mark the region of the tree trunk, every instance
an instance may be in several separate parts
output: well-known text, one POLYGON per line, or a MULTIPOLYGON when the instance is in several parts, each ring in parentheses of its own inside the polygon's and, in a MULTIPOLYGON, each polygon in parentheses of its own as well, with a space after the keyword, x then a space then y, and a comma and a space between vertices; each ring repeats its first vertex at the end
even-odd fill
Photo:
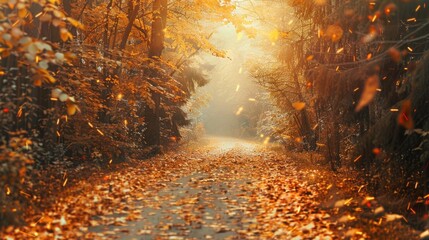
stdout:
POLYGON ((154 58, 160 57, 164 48, 164 29, 166 25, 167 15, 167 0, 155 0, 153 4, 153 13, 154 11, 151 33, 151 39, 149 51, 149 57, 154 58))
MULTIPOLYGON (((311 126, 310 120, 309 120, 307 111, 305 108, 300 111, 300 116, 301 130, 302 130, 301 134, 303 138, 305 145, 305 149, 308 150, 315 150, 317 146, 316 144, 316 140, 314 131, 311 126)), ((301 92, 301 88, 299 82, 298 75, 294 73, 294 81, 296 90, 294 90, 298 93, 298 97, 300 101, 304 101, 304 97, 301 92)))
POLYGON ((133 0, 129 0, 128 9, 129 7, 128 19, 128 23, 125 29, 120 45, 120 50, 122 50, 125 48, 127 41, 132 29, 133 25, 134 22, 137 16, 138 12, 140 8, 140 0, 137 0, 136 4, 134 6, 134 2, 133 0))
MULTIPOLYGON (((149 51, 149 57, 156 59, 160 57, 164 48, 164 29, 166 25, 167 15, 167 0, 155 0, 153 4, 153 19, 151 33, 151 39, 149 51)), ((152 109, 146 106, 145 113, 146 129, 144 133, 146 144, 150 146, 156 145, 160 145, 161 132, 160 123, 160 107, 161 97, 159 93, 152 92, 152 97, 155 103, 155 107, 152 109)))

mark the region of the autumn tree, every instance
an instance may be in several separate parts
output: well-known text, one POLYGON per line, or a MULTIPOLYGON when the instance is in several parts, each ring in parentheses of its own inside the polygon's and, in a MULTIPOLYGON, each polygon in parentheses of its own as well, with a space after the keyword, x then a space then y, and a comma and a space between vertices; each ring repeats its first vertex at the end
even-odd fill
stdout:
POLYGON ((305 52, 306 43, 304 40, 309 36, 307 22, 291 15, 285 13, 293 9, 285 2, 279 1, 272 4, 270 15, 265 15, 262 8, 254 7, 256 12, 259 12, 256 17, 257 21, 261 22, 263 26, 272 25, 272 27, 266 29, 268 37, 264 50, 271 55, 271 61, 269 62, 255 64, 252 71, 252 75, 257 81, 261 85, 269 91, 274 99, 278 107, 287 113, 284 121, 292 124, 287 129, 283 129, 281 134, 289 139, 293 139, 303 145, 306 150, 315 150, 317 137, 314 127, 316 121, 316 117, 312 111, 312 93, 308 83, 303 76, 303 70, 301 66, 306 63, 305 52))
POLYGON ((66 17, 57 1, 36 1, 30 2, 14 1, 0 3, 1 12, 0 41, 1 64, 0 69, 0 121, 1 125, 0 146, 0 170, 2 177, 0 181, 1 188, 6 190, 0 192, 0 199, 1 205, 0 216, 5 224, 15 223, 20 220, 19 212, 31 201, 30 195, 21 195, 20 192, 27 191, 31 186, 31 181, 28 177, 27 171, 31 169, 34 162, 48 161, 58 155, 52 151, 49 157, 45 152, 54 150, 52 144, 60 138, 55 133, 55 124, 51 124, 60 116, 73 115, 76 111, 75 98, 71 96, 72 92, 55 92, 55 87, 61 80, 56 77, 56 73, 71 60, 72 54, 60 46, 65 42, 73 38, 67 28, 70 24, 78 27, 74 19, 66 17), (59 93, 51 96, 51 92, 59 93))
POLYGON ((426 93, 414 87, 422 83, 426 65, 428 21, 428 4, 417 1, 376 1, 372 2, 360 1, 320 1, 318 5, 310 1, 289 1, 296 11, 297 16, 310 22, 312 36, 307 39, 307 54, 308 64, 302 66, 305 70, 305 76, 312 82, 316 95, 316 104, 328 113, 334 111, 337 118, 324 114, 327 120, 335 121, 335 127, 339 130, 342 141, 339 153, 342 161, 354 162, 361 171, 363 178, 367 180, 369 189, 375 194, 393 196, 397 199, 402 199, 407 202, 427 194, 427 181, 425 151, 421 147, 425 145, 425 131, 427 123, 426 110, 423 110, 422 99, 426 93), (411 190, 406 187, 414 182, 415 189, 411 190))
MULTIPOLYGON (((217 56, 225 56, 209 41, 212 31, 201 26, 211 24, 215 26, 222 21, 233 21, 238 27, 241 22, 232 14, 234 7, 231 2, 205 1, 189 2, 185 1, 145 0, 67 1, 59 1, 7 2, 1 3, 0 51, 1 55, 0 84, 1 148, 0 161, 5 162, 11 154, 15 156, 14 161, 9 161, 2 173, 1 188, 0 202, 15 198, 14 204, 23 196, 14 195, 26 186, 20 184, 25 177, 25 172, 34 161, 36 167, 44 167, 53 162, 65 164, 90 160, 102 164, 108 164, 125 160, 130 155, 143 158, 151 154, 148 145, 165 144, 178 139, 178 126, 189 122, 180 107, 184 105, 193 93, 192 89, 207 82, 205 78, 195 78, 199 71, 192 57, 200 51, 205 51, 217 56)), ((1 209, 2 219, 6 212, 17 207, 7 206, 1 209)))
MULTIPOLYGON (((153 15, 151 30, 151 37, 148 56, 156 60, 160 58, 164 47, 164 31, 166 27, 167 21, 167 11, 168 13, 167 4, 168 0, 155 0, 152 7, 153 15)), ((147 144, 152 145, 160 145, 160 107, 161 96, 157 93, 153 92, 152 95, 155 105, 152 109, 150 108, 146 108, 145 113, 145 118, 147 122, 147 128, 145 131, 145 137, 147 144)))

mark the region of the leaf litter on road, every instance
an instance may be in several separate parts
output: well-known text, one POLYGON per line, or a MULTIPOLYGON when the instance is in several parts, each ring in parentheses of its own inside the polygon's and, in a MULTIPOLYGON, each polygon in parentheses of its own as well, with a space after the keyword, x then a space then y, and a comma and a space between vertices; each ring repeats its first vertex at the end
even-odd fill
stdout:
MULTIPOLYGON (((388 214, 382 207, 377 205, 376 199, 367 197, 361 189, 354 195, 347 191, 341 195, 342 189, 351 189, 350 178, 344 177, 339 181, 330 179, 318 166, 303 167, 299 160, 260 146, 247 143, 224 151, 216 151, 216 147, 208 146, 213 150, 209 151, 202 147, 194 148, 189 147, 144 161, 136 161, 133 165, 94 182, 83 181, 74 187, 82 188, 81 194, 59 198, 54 206, 42 215, 30 219, 34 224, 9 230, 9 236, 13 235, 19 238, 33 237, 39 239, 64 238, 109 239, 118 238, 130 239, 142 237, 153 239, 335 239, 343 238, 366 239, 374 235, 374 231, 382 231, 384 224, 401 224, 402 215, 388 214)), ((401 230, 411 232, 405 226, 401 230)), ((392 234, 384 229, 384 234, 392 234)))

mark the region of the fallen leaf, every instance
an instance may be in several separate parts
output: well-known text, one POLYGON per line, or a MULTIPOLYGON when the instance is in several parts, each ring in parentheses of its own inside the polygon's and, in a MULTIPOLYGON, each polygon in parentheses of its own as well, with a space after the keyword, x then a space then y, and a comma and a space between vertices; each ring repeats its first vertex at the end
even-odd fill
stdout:
POLYGON ((386 221, 388 222, 393 221, 400 219, 403 219, 403 216, 398 214, 388 214, 384 217, 386 217, 386 221))
POLYGON ((299 111, 303 110, 305 108, 306 104, 303 102, 295 102, 293 103, 292 104, 293 108, 294 108, 299 111))
POLYGON ((348 237, 352 237, 358 233, 360 233, 360 230, 358 229, 352 228, 354 229, 350 229, 346 232, 345 236, 348 237))
POLYGON ((60 221, 60 225, 62 226, 67 225, 67 221, 66 221, 64 216, 61 216, 60 221))

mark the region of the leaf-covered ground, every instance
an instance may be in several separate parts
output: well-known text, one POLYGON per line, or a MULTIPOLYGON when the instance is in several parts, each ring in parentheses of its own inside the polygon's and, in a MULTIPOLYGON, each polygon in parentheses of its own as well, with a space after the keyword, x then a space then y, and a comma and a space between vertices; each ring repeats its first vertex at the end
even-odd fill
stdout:
POLYGON ((305 154, 294 154, 275 151, 257 144, 233 139, 211 138, 197 144, 188 146, 145 161, 133 161, 110 173, 82 178, 57 197, 56 201, 41 214, 30 216, 28 226, 18 228, 8 227, 2 234, 1 238, 72 239, 348 239, 419 239, 419 233, 407 226, 405 218, 399 215, 385 212, 384 208, 378 204, 377 200, 365 194, 365 190, 353 176, 353 172, 349 171, 336 175, 319 166, 315 157, 305 154))

